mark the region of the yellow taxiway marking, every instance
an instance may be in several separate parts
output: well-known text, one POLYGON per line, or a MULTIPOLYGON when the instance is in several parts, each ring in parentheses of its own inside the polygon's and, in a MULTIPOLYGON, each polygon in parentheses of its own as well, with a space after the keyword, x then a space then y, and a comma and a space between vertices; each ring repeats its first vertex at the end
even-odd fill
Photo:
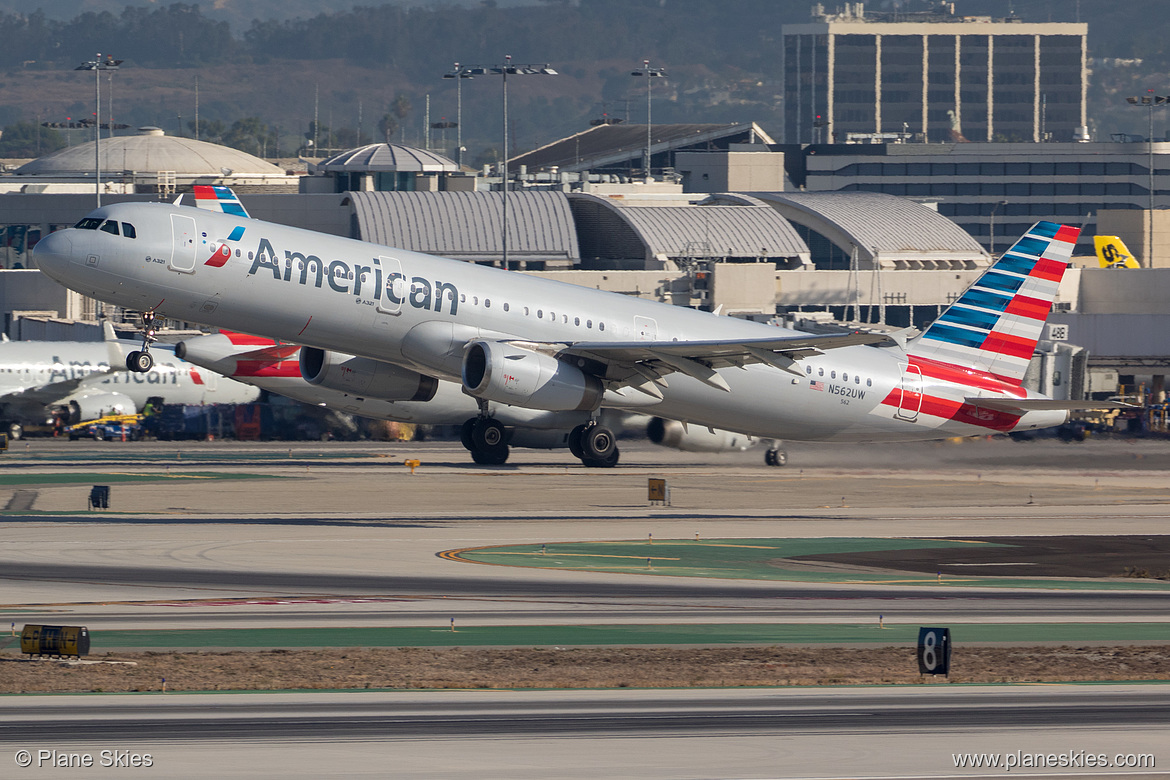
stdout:
POLYGON ((654 557, 635 555, 612 555, 577 553, 543 553, 539 551, 532 552, 497 552, 483 553, 481 554, 500 555, 535 556, 548 558, 571 557, 587 557, 594 558, 599 557, 644 560, 650 559, 655 560, 681 560, 678 558, 658 557, 654 557))

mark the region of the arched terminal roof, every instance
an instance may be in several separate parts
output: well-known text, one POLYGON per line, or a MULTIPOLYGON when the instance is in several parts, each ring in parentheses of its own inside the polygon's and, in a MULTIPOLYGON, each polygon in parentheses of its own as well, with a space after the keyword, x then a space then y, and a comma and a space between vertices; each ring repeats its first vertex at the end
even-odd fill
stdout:
POLYGON ((456 162, 446 157, 424 149, 396 144, 379 143, 367 145, 340 153, 319 163, 315 167, 316 172, 333 173, 389 172, 412 173, 455 172, 460 170, 456 162))
POLYGON ((621 200, 588 194, 570 194, 570 198, 580 237, 582 256, 590 259, 619 261, 643 258, 649 269, 658 264, 687 259, 765 260, 784 268, 798 267, 809 262, 809 248, 789 223, 772 208, 762 203, 739 205, 624 205, 621 200))
POLYGON ((724 202, 767 203, 787 220, 822 235, 848 256, 856 246, 859 266, 907 269, 924 268, 973 268, 988 264, 991 260, 979 243, 956 224, 934 210, 912 200, 881 193, 835 192, 787 192, 753 193, 749 196, 719 195, 724 202))
MULTIPOLYGON (((168 136, 159 128, 143 127, 134 135, 102 139, 100 147, 102 177, 173 171, 179 176, 244 177, 269 176, 285 178, 285 172, 280 168, 248 153, 233 148, 187 138, 168 136)), ((93 176, 95 169, 95 142, 91 141, 58 151, 29 162, 16 170, 17 175, 74 177, 79 176, 93 176)))
MULTIPOLYGON (((493 262, 501 256, 502 192, 349 192, 345 197, 352 206, 357 238, 389 246, 453 258, 479 262, 493 262)), ((561 265, 574 265, 580 257, 572 215, 564 193, 553 191, 508 193, 508 254, 511 261, 551 263, 561 265)))

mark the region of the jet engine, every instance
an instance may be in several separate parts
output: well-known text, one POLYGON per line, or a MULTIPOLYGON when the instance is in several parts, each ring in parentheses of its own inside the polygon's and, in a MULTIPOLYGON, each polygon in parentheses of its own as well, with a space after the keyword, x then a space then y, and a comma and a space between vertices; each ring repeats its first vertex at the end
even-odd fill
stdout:
POLYGON ((388 363, 317 348, 301 347, 299 363, 302 378, 310 384, 359 396, 363 396, 388 401, 429 401, 434 397, 438 387, 438 379, 388 363))
POLYGON ((96 393, 73 398, 68 402, 69 424, 76 424, 96 419, 106 414, 135 414, 137 409, 133 400, 124 394, 118 393, 96 393))
POLYGON ((712 431, 705 427, 693 425, 684 428, 682 422, 655 417, 647 424, 647 436, 653 443, 683 451, 694 452, 716 452, 743 451, 755 445, 757 441, 754 437, 719 429, 712 431))
POLYGON ((476 340, 469 343, 465 349, 462 367, 463 388, 473 396, 508 404, 551 411, 572 410, 591 410, 598 407, 604 390, 600 380, 552 356, 502 342, 476 340))

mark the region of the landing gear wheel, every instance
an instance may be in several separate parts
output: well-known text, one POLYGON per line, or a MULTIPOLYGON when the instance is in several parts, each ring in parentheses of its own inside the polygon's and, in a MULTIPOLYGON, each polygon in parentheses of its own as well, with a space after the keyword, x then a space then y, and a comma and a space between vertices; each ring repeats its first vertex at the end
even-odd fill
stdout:
POLYGON ((771 467, 782 467, 786 465, 788 456, 785 450, 779 449, 768 449, 765 454, 765 464, 771 467))
POLYGON ((465 449, 472 451, 474 450, 473 432, 477 419, 473 417, 465 421, 460 428, 460 440, 465 449))
POLYGON ((582 451, 581 444, 582 436, 588 425, 582 424, 572 429, 568 438, 568 446, 572 455, 581 460, 585 457, 582 451))
POLYGON ((489 418, 476 418, 473 422, 470 433, 471 445, 470 449, 474 461, 481 465, 501 465, 506 462, 509 454, 506 431, 503 425, 497 421, 489 418))
POLYGON ((619 460, 620 452, 616 446, 609 457, 605 459, 582 458, 583 465, 590 468, 611 468, 617 465, 619 460))
POLYGON ((147 373, 153 368, 154 362, 152 355, 147 351, 140 351, 136 350, 131 352, 127 355, 126 362, 127 369, 132 372, 139 373, 147 373))
POLYGON ((580 436, 580 447, 582 460, 590 460, 604 462, 608 461, 616 450, 616 439, 612 431, 603 425, 595 424, 587 427, 580 436))

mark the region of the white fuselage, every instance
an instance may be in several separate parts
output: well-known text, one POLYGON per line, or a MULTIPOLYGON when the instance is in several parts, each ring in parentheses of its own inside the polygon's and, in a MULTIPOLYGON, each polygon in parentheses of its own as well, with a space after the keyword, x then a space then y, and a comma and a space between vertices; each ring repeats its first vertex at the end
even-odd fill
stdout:
MULTIPOLYGON (((793 331, 500 270, 192 208, 158 204, 117 204, 94 211, 91 217, 121 219, 136 226, 134 240, 96 230, 63 230, 44 238, 36 249, 39 266, 49 275, 80 292, 121 306, 382 360, 458 383, 466 343, 476 338, 541 343, 743 340, 803 335, 793 331)), ((637 410, 700 425, 774 438, 808 440, 867 440, 933 438, 1045 427, 1064 422, 1064 412, 953 417, 948 411, 972 395, 1001 396, 1012 389, 905 375, 909 359, 901 347, 848 346, 799 360, 803 378, 762 363, 718 370, 729 392, 680 373, 669 374, 662 399, 640 398, 637 410)))

